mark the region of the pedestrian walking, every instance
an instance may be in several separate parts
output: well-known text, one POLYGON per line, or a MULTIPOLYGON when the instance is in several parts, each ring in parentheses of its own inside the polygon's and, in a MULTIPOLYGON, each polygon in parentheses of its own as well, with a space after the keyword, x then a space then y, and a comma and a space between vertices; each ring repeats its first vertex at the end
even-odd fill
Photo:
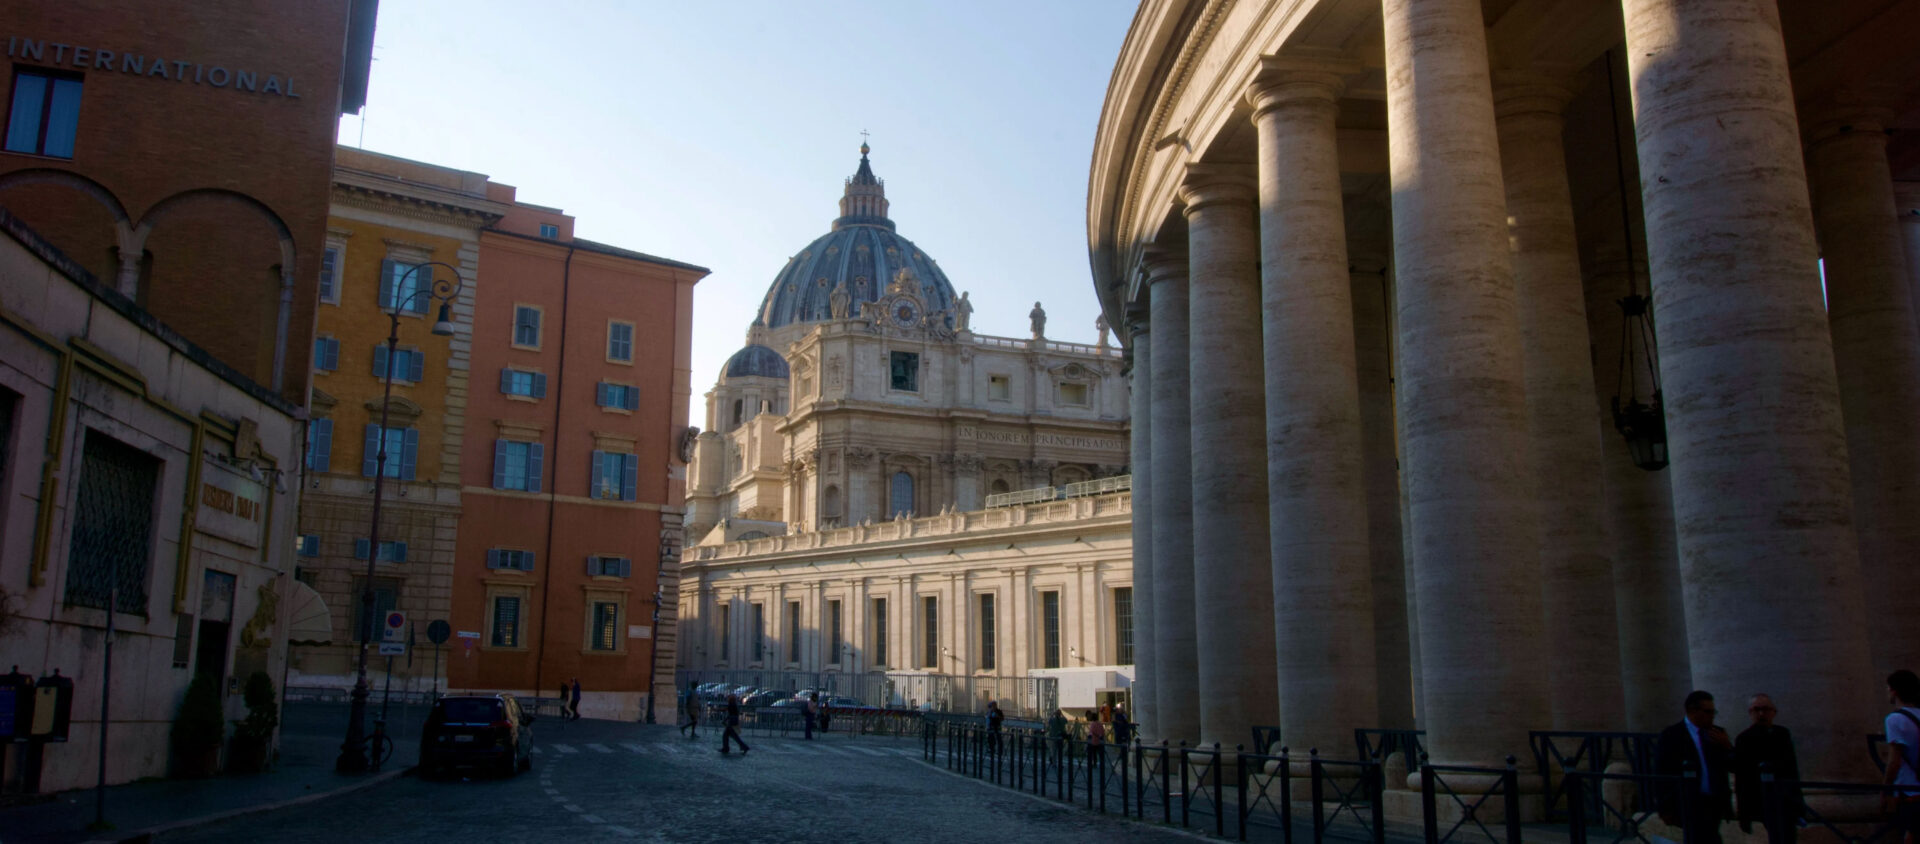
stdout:
POLYGON ((1060 758, 1063 753, 1068 721, 1063 711, 1057 709, 1048 718, 1046 724, 1046 735, 1051 745, 1056 759, 1060 758))
POLYGON ((724 755, 730 753, 730 743, 737 743, 743 755, 750 749, 741 737, 738 729, 740 722, 740 697, 735 694, 729 694, 727 698, 724 723, 723 739, 720 753, 724 755))
POLYGON ((570 693, 569 681, 563 679, 560 683, 560 688, 558 696, 558 700, 560 711, 560 716, 563 721, 567 720, 571 720, 571 710, 569 705, 570 693))
POLYGON ((818 696, 816 692, 803 701, 804 740, 812 740, 814 731, 818 702, 818 696))
POLYGON ((690 690, 684 704, 686 723, 682 730, 683 735, 690 732, 690 738, 697 741, 698 735, 697 731, 702 701, 697 690, 690 690))
POLYGON ((1660 791, 1657 805, 1659 817, 1670 826, 1680 828, 1687 844, 1721 844, 1721 822, 1733 816, 1727 775, 1732 765, 1733 747, 1724 730, 1713 723, 1717 710, 1712 694, 1695 690, 1685 698, 1683 721, 1665 728, 1656 742, 1656 774, 1678 777, 1689 771, 1697 772, 1699 777, 1690 785, 1668 785, 1660 791))
POLYGON ((1884 794, 1884 809, 1895 816, 1896 829, 1905 833, 1910 841, 1920 841, 1920 677, 1910 670, 1902 669, 1892 673, 1886 680, 1890 701, 1897 709, 1886 717, 1883 725, 1887 744, 1887 755, 1883 783, 1901 788, 1884 794))
POLYGON ((1122 706, 1116 704, 1112 710, 1112 739, 1124 749, 1132 739, 1133 726, 1127 716, 1122 706))
POLYGON ((1098 712, 1090 710, 1085 714, 1089 723, 1087 738, 1087 752, 1091 764, 1098 764, 1104 761, 1104 748, 1107 737, 1107 730, 1105 724, 1100 720, 1098 712))
MULTIPOLYGON (((826 704, 819 704, 817 709, 818 727, 819 731, 824 734, 829 731, 830 719, 830 706, 826 704)), ((816 693, 816 703, 818 700, 816 693)))
POLYGON ((571 720, 580 720, 581 684, 577 677, 573 679, 571 686, 571 720))
POLYGON ((1748 710, 1753 724, 1736 738, 1734 753, 1735 792, 1737 799, 1737 819, 1742 832, 1749 833, 1754 822, 1762 824, 1774 844, 1794 844, 1804 811, 1796 753, 1788 729, 1774 723, 1778 710, 1769 695, 1762 693, 1750 696, 1748 710), (1774 784, 1770 789, 1762 783, 1762 772, 1772 774, 1774 784))

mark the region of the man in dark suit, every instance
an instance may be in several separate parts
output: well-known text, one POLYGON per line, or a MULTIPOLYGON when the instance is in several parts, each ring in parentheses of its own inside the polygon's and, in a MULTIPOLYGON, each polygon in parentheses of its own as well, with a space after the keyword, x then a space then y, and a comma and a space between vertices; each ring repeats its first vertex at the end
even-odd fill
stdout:
POLYGON ((1771 844, 1796 844, 1798 825, 1803 814, 1803 800, 1796 754, 1789 729, 1774 723, 1778 710, 1769 695, 1757 694, 1750 696, 1748 711, 1753 724, 1736 738, 1734 755, 1738 818, 1742 832, 1750 832, 1755 823, 1765 826, 1771 844), (1774 777, 1775 785, 1770 789, 1761 782, 1763 770, 1774 777))
POLYGON ((1683 827, 1688 844, 1721 844, 1721 823, 1733 815, 1728 775, 1733 766, 1733 746, 1725 731, 1713 724, 1717 709, 1712 694, 1694 690, 1685 700, 1683 721, 1663 729, 1656 746, 1656 774, 1678 776, 1690 771, 1696 774, 1695 779, 1678 783, 1663 783, 1658 792, 1658 813, 1668 826, 1683 827))

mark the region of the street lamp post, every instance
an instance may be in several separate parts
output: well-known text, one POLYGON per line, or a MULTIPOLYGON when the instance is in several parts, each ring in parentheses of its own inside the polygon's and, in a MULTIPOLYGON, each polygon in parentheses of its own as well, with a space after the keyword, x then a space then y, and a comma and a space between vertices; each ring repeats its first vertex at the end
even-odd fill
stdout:
POLYGON ((401 311, 418 296, 427 296, 429 303, 437 299, 441 302, 431 334, 451 337, 455 332, 450 313, 450 304, 464 288, 464 280, 456 267, 440 262, 427 262, 410 268, 395 281, 396 292, 406 289, 408 280, 424 268, 428 282, 396 302, 389 313, 390 331, 387 340, 387 357, 375 468, 371 525, 361 617, 356 683, 352 691, 349 724, 335 768, 340 773, 359 773, 369 769, 364 723, 370 690, 367 674, 368 646, 374 625, 376 563, 380 552, 380 520, 387 455, 388 408, 390 404, 401 311), (445 267, 454 275, 454 281, 434 280, 431 267, 445 267))
POLYGON ((663 594, 656 590, 652 596, 653 609, 651 619, 652 623, 650 643, 650 664, 648 676, 649 685, 646 696, 647 703, 644 722, 648 724, 656 723, 654 694, 659 685, 654 674, 657 670, 657 644, 659 640, 659 624, 661 604, 663 600, 663 594))

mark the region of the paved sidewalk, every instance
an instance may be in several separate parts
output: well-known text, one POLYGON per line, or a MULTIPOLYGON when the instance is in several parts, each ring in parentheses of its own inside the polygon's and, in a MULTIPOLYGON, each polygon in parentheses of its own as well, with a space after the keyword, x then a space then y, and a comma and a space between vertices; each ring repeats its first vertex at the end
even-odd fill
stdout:
MULTIPOLYGON (((223 776, 205 780, 154 780, 111 786, 106 790, 106 818, 114 827, 101 833, 87 830, 95 815, 95 791, 88 789, 59 793, 47 801, 0 810, 0 843, 41 842, 56 844, 96 841, 118 841, 149 833, 206 823, 250 812, 294 805, 383 783, 403 774, 417 762, 418 728, 425 715, 425 706, 391 707, 388 729, 395 740, 395 752, 379 774, 352 776, 338 775, 332 770, 349 712, 345 704, 289 703, 282 727, 280 758, 272 770, 263 774, 223 776)), ((378 716, 378 696, 370 714, 378 716)))

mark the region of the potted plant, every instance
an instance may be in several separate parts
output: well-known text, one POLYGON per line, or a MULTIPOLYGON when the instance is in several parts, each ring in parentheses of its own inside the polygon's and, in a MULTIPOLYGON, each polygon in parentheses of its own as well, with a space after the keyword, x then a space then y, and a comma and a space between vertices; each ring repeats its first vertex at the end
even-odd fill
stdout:
POLYGON ((217 680, 209 674, 199 672, 190 683, 171 730, 176 776, 188 778, 202 778, 211 776, 218 771, 220 746, 224 736, 224 724, 220 691, 217 680))
POLYGON ((249 773, 265 771, 270 758, 273 734, 278 724, 278 711, 274 686, 266 672, 256 671, 246 681, 243 698, 249 713, 245 719, 234 722, 235 728, 228 766, 231 771, 249 773))

